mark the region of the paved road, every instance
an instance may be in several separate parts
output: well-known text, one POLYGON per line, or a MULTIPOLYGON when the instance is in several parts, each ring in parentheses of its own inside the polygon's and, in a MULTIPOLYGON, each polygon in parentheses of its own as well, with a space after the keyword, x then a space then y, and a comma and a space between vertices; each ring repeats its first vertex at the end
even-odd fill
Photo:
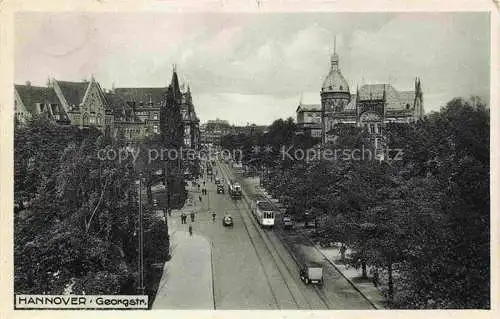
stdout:
MULTIPOLYGON (((215 309, 370 309, 370 305, 351 287, 338 276, 330 271, 325 274, 325 285, 321 288, 306 285, 300 281, 298 274, 299 268, 285 246, 272 230, 262 230, 252 216, 245 200, 232 200, 228 194, 217 194, 215 184, 208 178, 206 184, 208 195, 203 195, 190 186, 190 193, 196 206, 196 217, 193 226, 195 235, 205 238, 211 248, 211 262, 200 268, 211 267, 213 290, 212 296, 215 309), (222 218, 226 212, 230 213, 234 220, 234 227, 223 227, 222 218), (218 215, 214 223, 210 213, 214 209, 218 215), (202 202, 198 200, 202 196, 202 202)), ((233 177, 231 170, 225 165, 218 163, 215 170, 224 177, 224 185, 227 191, 227 181, 229 176, 233 177)), ((182 290, 197 289, 197 285, 193 283, 192 287, 184 286, 182 290)), ((180 284, 167 281, 162 284, 167 286, 180 284)), ((203 309, 207 306, 201 304, 196 308, 203 309)), ((168 304, 168 309, 176 309, 168 304)))

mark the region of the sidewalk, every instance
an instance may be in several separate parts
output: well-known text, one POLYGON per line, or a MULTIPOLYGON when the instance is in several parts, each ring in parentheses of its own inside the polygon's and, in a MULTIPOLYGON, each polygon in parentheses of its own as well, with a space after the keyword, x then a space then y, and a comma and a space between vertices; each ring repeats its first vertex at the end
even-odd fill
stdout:
MULTIPOLYGON (((214 309, 213 294, 212 267, 206 265, 211 265, 211 243, 201 235, 193 234, 191 237, 188 232, 189 218, 188 219, 188 224, 181 224, 180 217, 182 211, 188 211, 193 210, 193 206, 186 206, 180 210, 174 210, 168 218, 168 223, 170 238, 171 254, 172 258, 165 264, 163 273, 152 309, 205 309, 210 310, 214 309)), ((190 186, 188 189, 190 193, 194 190, 190 186)), ((195 192, 192 197, 199 194, 195 192)))
MULTIPOLYGON (((361 270, 358 270, 352 267, 349 267, 339 262, 340 255, 340 251, 338 247, 326 248, 322 248, 317 245, 314 245, 338 271, 341 272, 344 277, 356 286, 359 291, 366 297, 379 309, 385 309, 385 300, 380 292, 376 286, 371 282, 371 277, 368 281, 364 280, 361 280, 361 270)), ((348 254, 346 251, 346 255, 348 254)))
MULTIPOLYGON (((361 279, 361 271, 354 268, 350 268, 338 262, 340 254, 338 247, 326 248, 322 248, 314 243, 308 235, 299 229, 294 230, 281 233, 286 236, 286 240, 298 250, 313 260, 310 261, 319 261, 322 259, 326 260, 344 277, 349 281, 352 286, 357 290, 378 309, 385 309, 385 300, 378 288, 374 286, 370 279, 366 280, 361 279), (308 246, 300 244, 294 240, 296 236, 289 236, 293 232, 304 237, 312 244, 312 246, 308 246)), ((258 192, 262 194, 266 194, 259 185, 259 178, 251 178, 247 179, 245 184, 251 187, 253 192, 258 192)), ((271 199, 269 195, 266 195, 267 199, 271 199)), ((345 253, 348 254, 349 250, 345 253)))

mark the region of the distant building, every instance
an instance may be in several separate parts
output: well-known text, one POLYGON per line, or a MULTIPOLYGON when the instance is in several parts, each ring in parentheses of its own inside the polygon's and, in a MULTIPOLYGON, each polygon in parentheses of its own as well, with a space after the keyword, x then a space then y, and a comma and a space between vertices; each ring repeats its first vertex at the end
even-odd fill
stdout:
POLYGON ((303 134, 311 136, 317 138, 321 138, 322 134, 322 110, 320 104, 304 104, 300 103, 296 110, 297 116, 297 134, 303 134))
POLYGON ((210 120, 206 123, 202 124, 200 128, 201 136, 201 143, 206 144, 211 144, 220 145, 223 136, 231 133, 231 125, 225 120, 221 120, 217 118, 216 120, 210 120))
POLYGON ((230 132, 234 135, 243 134, 249 136, 253 136, 251 135, 266 133, 267 131, 268 126, 265 126, 253 124, 248 124, 244 126, 232 126, 230 132))

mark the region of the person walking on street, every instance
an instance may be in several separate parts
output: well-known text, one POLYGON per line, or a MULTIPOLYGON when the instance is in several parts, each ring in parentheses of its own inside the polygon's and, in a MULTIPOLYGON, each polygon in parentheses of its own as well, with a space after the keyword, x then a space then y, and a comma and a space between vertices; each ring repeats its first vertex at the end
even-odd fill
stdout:
POLYGON ((189 228, 188 226, 190 236, 192 236, 193 231, 192 226, 193 225, 189 225, 189 228))
POLYGON ((191 222, 194 222, 195 218, 195 216, 194 212, 191 212, 190 214, 191 222))
POLYGON ((203 180, 203 186, 207 185, 206 184, 205 180, 204 182, 203 180))
POLYGON ((199 196, 199 200, 201 203, 202 199, 202 196, 199 196))
POLYGON ((181 223, 184 224, 185 224, 185 221, 186 217, 184 213, 182 213, 181 216, 181 223))
POLYGON ((216 220, 216 213, 214 210, 212 213, 212 219, 214 223, 216 220))

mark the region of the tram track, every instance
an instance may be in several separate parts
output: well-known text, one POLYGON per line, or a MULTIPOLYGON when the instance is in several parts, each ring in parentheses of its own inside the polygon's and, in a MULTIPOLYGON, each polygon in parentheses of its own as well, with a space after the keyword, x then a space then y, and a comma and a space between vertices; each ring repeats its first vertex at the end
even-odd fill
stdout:
MULTIPOLYGON (((378 309, 369 298, 362 293, 352 282, 346 278, 344 274, 330 261, 320 252, 320 253, 328 263, 328 264, 332 265, 336 272, 338 272, 341 276, 345 278, 349 285, 351 285, 356 292, 369 304, 372 309, 378 309)), ((275 229, 274 234, 279 237, 281 242, 290 255, 299 266, 299 263, 294 254, 293 250, 290 246, 288 242, 284 237, 282 233, 282 229, 275 229)), ((331 309, 329 301, 325 293, 320 287, 314 286, 318 296, 329 309, 331 309)), ((303 239, 303 240, 312 244, 312 247, 319 252, 318 248, 313 244, 310 238, 305 235, 302 231, 296 231, 297 235, 303 239)), ((279 207, 274 203, 268 199, 266 200, 279 212, 279 207)))
MULTIPOLYGON (((250 238, 253 248, 255 249, 264 272, 266 273, 266 279, 275 299, 278 299, 270 281, 268 271, 263 265, 263 261, 254 241, 253 236, 248 228, 247 223, 251 224, 254 232, 258 234, 271 258, 280 277, 287 289, 295 304, 298 309, 317 309, 318 303, 312 304, 312 298, 306 296, 305 292, 301 286, 296 281, 294 275, 297 271, 290 266, 285 260, 280 250, 276 248, 270 235, 273 234, 272 230, 268 230, 262 229, 251 212, 249 214, 245 212, 251 207, 248 198, 248 194, 243 190, 242 203, 235 201, 234 205, 243 221, 244 226, 250 238), (239 207, 246 204, 247 207, 239 207)), ((325 309, 330 309, 328 301, 322 293, 315 286, 315 292, 325 309)), ((235 174, 231 174, 228 167, 219 162, 219 166, 226 179, 235 174)), ((288 248, 284 247, 287 250, 296 263, 294 256, 290 253, 288 248)), ((281 240, 275 236, 277 241, 281 240)))

